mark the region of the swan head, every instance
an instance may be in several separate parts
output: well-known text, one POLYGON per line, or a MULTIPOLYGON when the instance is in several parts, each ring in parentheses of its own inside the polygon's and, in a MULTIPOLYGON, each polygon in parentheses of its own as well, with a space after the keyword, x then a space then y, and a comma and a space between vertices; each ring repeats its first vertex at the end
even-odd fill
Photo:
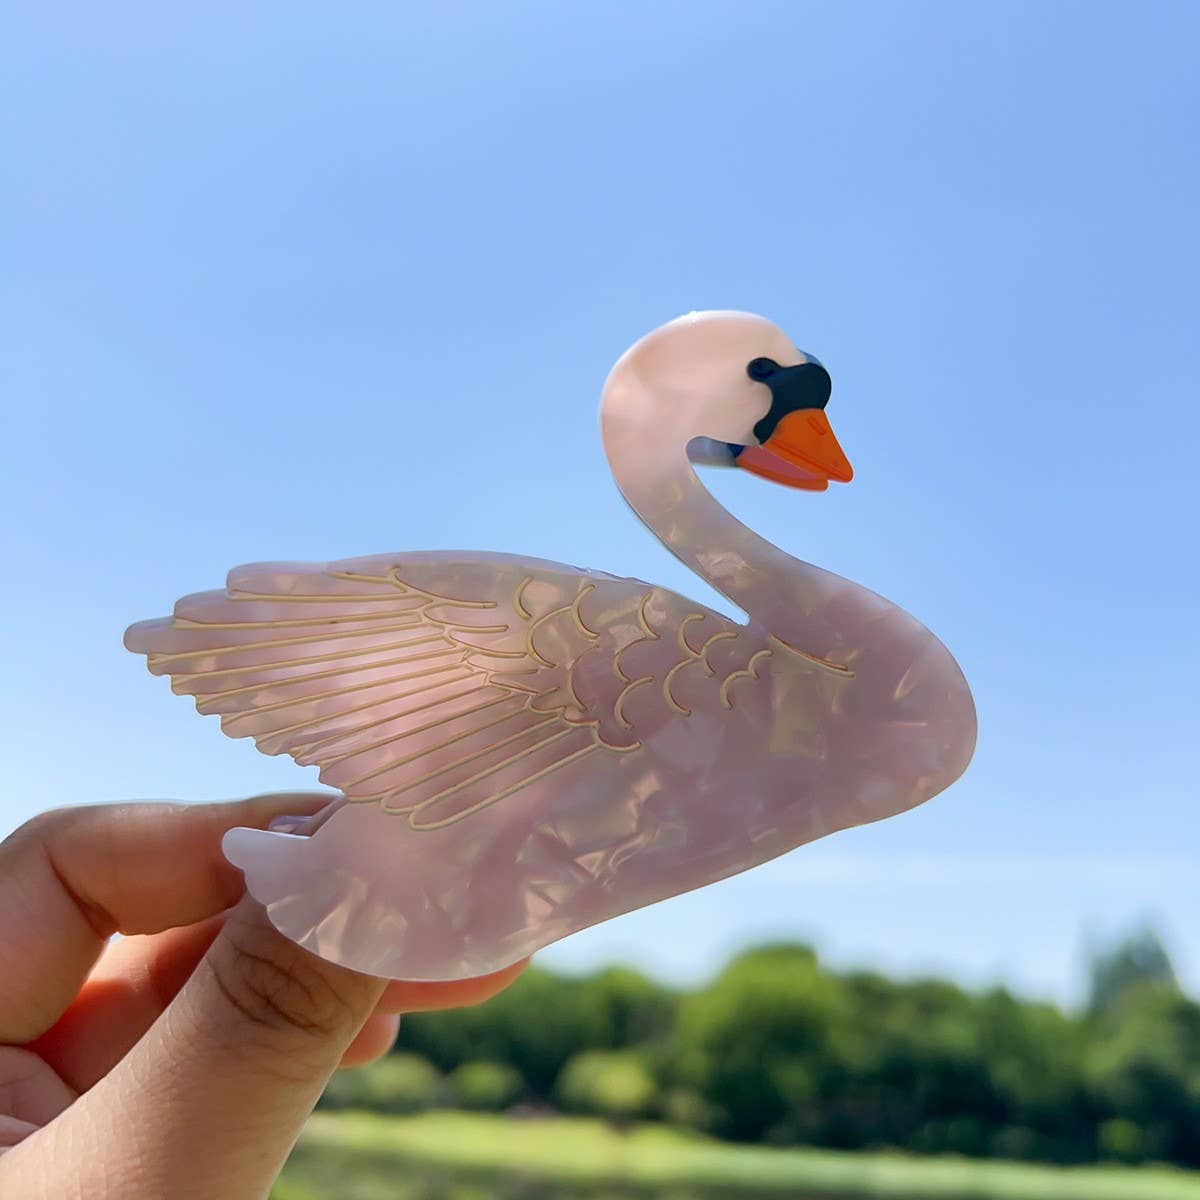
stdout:
POLYGON ((637 341, 615 365, 605 385, 601 407, 602 432, 611 463, 669 459, 672 453, 683 453, 694 463, 742 468, 771 481, 806 490, 825 490, 831 481, 848 482, 854 473, 831 427, 825 410, 832 390, 829 374, 817 358, 796 348, 784 332, 765 318, 740 311, 693 312, 668 323, 637 341))

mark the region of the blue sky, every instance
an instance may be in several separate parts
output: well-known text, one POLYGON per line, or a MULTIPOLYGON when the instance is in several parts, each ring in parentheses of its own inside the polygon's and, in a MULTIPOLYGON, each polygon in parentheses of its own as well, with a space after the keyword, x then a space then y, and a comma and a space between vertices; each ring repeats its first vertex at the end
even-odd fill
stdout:
POLYGON ((1157 919, 1187 979, 1200 986, 1196 565, 1200 262, 1200 10, 1191 5, 659 3, 655 4, 5 5, 0 60, 0 381, 3 396, 4 756, 0 832, 49 805, 133 797, 215 798, 306 783, 310 773, 226 739, 120 647, 122 629, 247 562, 442 547, 512 550, 638 576, 715 601, 623 508, 596 438, 595 403, 610 362, 641 333, 690 308, 738 307, 767 313, 832 370, 831 417, 858 474, 852 486, 814 497, 724 473, 711 486, 736 514, 791 552, 863 582, 908 607, 953 648, 975 690, 981 726, 977 759, 958 786, 913 814, 828 839, 751 873, 574 937, 545 958, 579 968, 620 956, 680 979, 699 976, 748 938, 811 936, 832 959, 1073 996, 1085 937, 1147 915, 1157 919))

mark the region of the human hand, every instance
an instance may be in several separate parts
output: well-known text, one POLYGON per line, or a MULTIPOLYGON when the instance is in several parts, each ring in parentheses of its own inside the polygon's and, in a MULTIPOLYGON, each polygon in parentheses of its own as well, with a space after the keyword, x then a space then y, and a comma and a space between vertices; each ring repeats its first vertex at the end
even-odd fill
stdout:
POLYGON ((131 804, 56 810, 34 819, 0 844, 0 1194, 7 1200, 115 1200, 119 1198, 257 1200, 266 1195, 324 1085, 337 1067, 364 1063, 388 1051, 398 1030, 399 1013, 479 1003, 508 985, 524 964, 478 979, 433 984, 387 983, 323 961, 277 934, 220 851, 221 835, 235 825, 264 827, 278 814, 313 814, 329 796, 284 794, 219 805, 131 804))

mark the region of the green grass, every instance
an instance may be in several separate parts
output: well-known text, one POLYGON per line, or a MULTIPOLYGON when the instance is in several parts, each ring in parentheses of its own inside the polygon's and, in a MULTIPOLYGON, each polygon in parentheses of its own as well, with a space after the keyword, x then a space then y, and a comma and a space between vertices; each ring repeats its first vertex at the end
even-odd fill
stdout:
POLYGON ((1060 1168, 948 1158, 923 1158, 884 1153, 851 1153, 729 1145, 654 1124, 619 1133, 599 1121, 567 1118, 519 1119, 452 1112, 434 1112, 406 1118, 356 1112, 314 1115, 275 1192, 272 1200, 492 1200, 496 1197, 545 1197, 590 1200, 630 1197, 664 1200, 788 1197, 792 1200, 1200 1200, 1200 1176, 1164 1168, 1060 1168))

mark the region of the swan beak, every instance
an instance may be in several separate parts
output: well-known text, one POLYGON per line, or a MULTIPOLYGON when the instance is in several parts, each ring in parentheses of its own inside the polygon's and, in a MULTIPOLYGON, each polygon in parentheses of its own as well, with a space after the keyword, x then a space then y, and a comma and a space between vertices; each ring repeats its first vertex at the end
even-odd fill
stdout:
POLYGON ((853 470, 832 429, 823 409, 801 409, 787 414, 780 419, 770 437, 760 446, 747 446, 737 458, 737 465, 762 477, 801 489, 819 491, 826 489, 829 481, 848 482, 853 478, 853 470))

